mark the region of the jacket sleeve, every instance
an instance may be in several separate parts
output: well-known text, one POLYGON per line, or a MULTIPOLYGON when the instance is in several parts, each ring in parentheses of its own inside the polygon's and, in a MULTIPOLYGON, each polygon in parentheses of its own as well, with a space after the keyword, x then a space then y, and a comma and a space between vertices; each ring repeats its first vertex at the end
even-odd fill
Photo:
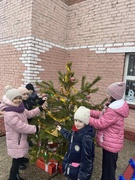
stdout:
POLYGON ((72 133, 67 130, 68 129, 62 128, 61 128, 60 132, 63 137, 69 141, 70 141, 72 133))
POLYGON ((30 125, 24 122, 20 119, 19 118, 18 116, 14 115, 11 114, 11 116, 9 113, 8 118, 9 120, 5 122, 13 129, 13 130, 19 133, 28 134, 35 134, 36 132, 36 126, 34 125, 30 125))
POLYGON ((33 117, 34 117, 40 113, 40 109, 38 108, 39 107, 35 108, 31 110, 29 110, 25 109, 25 112, 28 119, 32 118, 33 117))
POLYGON ((117 121, 117 119, 115 113, 112 109, 108 108, 104 114, 99 117, 99 119, 98 119, 91 117, 90 116, 89 124, 97 129, 103 129, 108 127, 117 121))
POLYGON ((92 140, 89 136, 88 138, 85 138, 82 142, 81 157, 80 170, 79 168, 78 179, 76 180, 86 180, 90 179, 90 178, 92 174, 93 169, 94 153, 94 145, 93 138, 92 140))
POLYGON ((98 118, 97 119, 101 116, 102 111, 96 110, 90 110, 90 116, 94 118, 98 118))

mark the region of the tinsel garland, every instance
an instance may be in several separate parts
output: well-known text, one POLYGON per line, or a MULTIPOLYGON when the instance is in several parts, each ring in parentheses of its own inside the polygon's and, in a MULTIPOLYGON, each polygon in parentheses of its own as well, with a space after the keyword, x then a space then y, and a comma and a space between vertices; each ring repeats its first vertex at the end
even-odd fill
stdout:
MULTIPOLYGON (((130 158, 129 163, 133 169, 133 174, 131 180, 135 180, 135 162, 132 158, 131 160, 130 158)), ((119 180, 127 180, 123 177, 125 176, 120 175, 118 179, 119 180)))

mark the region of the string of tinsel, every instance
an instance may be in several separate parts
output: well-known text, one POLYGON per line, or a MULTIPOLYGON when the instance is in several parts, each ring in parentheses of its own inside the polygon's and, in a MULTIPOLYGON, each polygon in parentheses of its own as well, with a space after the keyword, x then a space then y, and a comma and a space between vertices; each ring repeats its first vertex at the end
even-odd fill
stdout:
MULTIPOLYGON (((132 158, 131 160, 130 158, 129 163, 133 169, 134 170, 133 173, 131 180, 135 180, 135 162, 132 158)), ((120 175, 118 179, 119 180, 127 180, 123 177, 125 176, 120 175)))

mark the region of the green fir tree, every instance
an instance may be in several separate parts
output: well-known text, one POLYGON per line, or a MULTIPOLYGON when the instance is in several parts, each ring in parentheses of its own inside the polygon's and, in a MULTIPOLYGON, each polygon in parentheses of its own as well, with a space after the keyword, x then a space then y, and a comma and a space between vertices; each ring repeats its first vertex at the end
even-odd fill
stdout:
POLYGON ((75 88, 75 84, 76 85, 78 81, 75 77, 74 72, 71 71, 72 64, 70 61, 66 66, 66 71, 67 72, 63 73, 59 71, 58 73, 58 77, 60 86, 59 90, 54 87, 53 82, 49 81, 49 82, 42 81, 41 83, 37 83, 37 84, 40 88, 41 93, 44 93, 46 96, 46 103, 47 109, 40 114, 40 115, 33 119, 32 124, 39 125, 40 125, 40 131, 34 135, 30 137, 32 142, 33 142, 33 146, 31 147, 29 152, 31 161, 35 163, 36 159, 40 158, 44 159, 45 162, 48 162, 49 159, 53 158, 60 161, 62 160, 65 153, 67 149, 67 142, 59 133, 56 129, 56 124, 60 124, 69 130, 71 130, 73 125, 74 113, 79 106, 85 106, 88 108, 93 109, 97 109, 101 110, 105 101, 106 100, 102 100, 104 101, 98 104, 94 105, 90 101, 90 97, 92 93, 96 93, 98 90, 98 88, 93 88, 93 86, 102 78, 98 76, 98 77, 91 82, 92 83, 86 82, 86 76, 82 76, 81 85, 80 89, 79 90, 75 88))

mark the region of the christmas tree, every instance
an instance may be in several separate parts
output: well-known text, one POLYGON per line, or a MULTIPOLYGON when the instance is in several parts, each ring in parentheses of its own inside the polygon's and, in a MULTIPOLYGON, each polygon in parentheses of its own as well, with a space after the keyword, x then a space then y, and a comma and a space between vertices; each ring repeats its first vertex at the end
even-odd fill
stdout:
POLYGON ((47 82, 43 81, 41 83, 37 83, 37 84, 40 88, 41 93, 45 93, 46 107, 47 107, 45 111, 43 111, 41 115, 33 119, 32 123, 36 125, 40 125, 40 131, 36 134, 33 136, 31 136, 31 140, 33 144, 33 146, 31 147, 29 152, 31 161, 35 162, 34 161, 39 158, 43 158, 45 162, 47 162, 52 158, 61 161, 67 149, 67 141, 60 135, 56 129, 56 124, 60 124, 69 130, 73 129, 72 128, 74 117, 74 113, 79 106, 85 106, 88 108, 93 109, 97 109, 101 110, 105 101, 95 105, 91 103, 90 98, 92 93, 96 93, 98 90, 98 88, 92 88, 101 78, 99 76, 92 81, 94 82, 88 83, 90 82, 86 82, 86 76, 82 76, 81 85, 80 89, 79 90, 75 88, 76 83, 77 85, 78 80, 75 78, 74 73, 71 69, 73 63, 69 62, 66 66, 66 71, 67 72, 63 73, 59 71, 58 73, 58 77, 60 85, 60 86, 59 90, 56 89, 51 81, 47 82))

